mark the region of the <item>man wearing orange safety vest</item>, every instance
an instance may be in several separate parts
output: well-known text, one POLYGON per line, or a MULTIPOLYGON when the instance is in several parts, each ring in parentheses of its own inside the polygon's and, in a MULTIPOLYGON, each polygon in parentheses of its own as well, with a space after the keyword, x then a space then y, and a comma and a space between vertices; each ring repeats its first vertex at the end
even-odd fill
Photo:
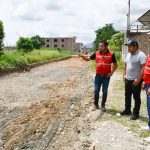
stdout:
POLYGON ((99 43, 99 50, 94 53, 89 57, 82 55, 80 55, 85 61, 96 60, 96 74, 94 84, 94 106, 93 110, 99 109, 99 94, 101 86, 102 86, 102 92, 103 92, 101 105, 101 109, 102 111, 106 111, 105 104, 107 99, 108 89, 110 78, 113 74, 117 68, 117 63, 116 58, 114 53, 108 49, 108 43, 105 41, 103 41, 99 43))

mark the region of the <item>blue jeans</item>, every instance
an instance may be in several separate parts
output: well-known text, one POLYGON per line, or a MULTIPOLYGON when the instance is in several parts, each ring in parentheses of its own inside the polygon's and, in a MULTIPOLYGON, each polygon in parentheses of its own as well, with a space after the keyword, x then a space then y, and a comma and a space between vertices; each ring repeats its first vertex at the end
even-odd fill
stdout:
POLYGON ((147 92, 150 87, 150 85, 146 85, 146 89, 147 101, 147 108, 149 120, 148 125, 150 128, 150 96, 148 96, 147 92))
POLYGON ((110 77, 102 75, 97 75, 95 76, 94 87, 95 85, 94 94, 94 103, 97 107, 98 106, 99 98, 99 94, 101 87, 102 84, 102 93, 103 91, 102 98, 102 103, 100 104, 105 105, 107 99, 108 87, 110 79, 110 77))

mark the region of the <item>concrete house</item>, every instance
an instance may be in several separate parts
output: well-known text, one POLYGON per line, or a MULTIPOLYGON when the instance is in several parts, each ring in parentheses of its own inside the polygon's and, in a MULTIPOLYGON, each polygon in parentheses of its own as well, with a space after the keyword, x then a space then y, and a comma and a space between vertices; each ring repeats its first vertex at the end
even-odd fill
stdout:
MULTIPOLYGON (((148 10, 148 11, 139 18, 138 17, 138 22, 142 23, 141 24, 139 29, 139 25, 132 27, 131 25, 130 30, 126 31, 125 32, 127 33, 125 39, 126 37, 125 42, 126 42, 131 39, 138 41, 139 45, 139 49, 143 51, 146 55, 150 52, 150 10, 148 10)), ((124 60, 126 56, 128 52, 128 51, 126 46, 123 46, 122 53, 122 57, 124 60)))

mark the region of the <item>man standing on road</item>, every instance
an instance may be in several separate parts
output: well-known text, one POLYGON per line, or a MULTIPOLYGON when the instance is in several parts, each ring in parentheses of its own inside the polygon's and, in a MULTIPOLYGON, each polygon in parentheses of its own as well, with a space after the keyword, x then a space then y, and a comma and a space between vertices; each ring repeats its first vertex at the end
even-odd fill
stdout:
POLYGON ((102 92, 103 92, 101 105, 101 109, 102 111, 106 111, 105 104, 107 99, 108 89, 109 82, 111 77, 115 71, 117 67, 117 63, 116 59, 115 54, 108 49, 108 43, 105 41, 103 41, 99 43, 99 50, 94 53, 89 57, 82 55, 80 55, 85 61, 96 60, 96 74, 94 84, 95 87, 94 92, 94 106, 93 110, 99 109, 99 94, 101 86, 102 84, 102 92), (111 65, 112 64, 114 65, 111 65))
POLYGON ((146 60, 146 56, 143 52, 138 49, 138 42, 134 40, 131 40, 127 43, 129 44, 124 44, 128 46, 128 48, 129 52, 126 57, 124 71, 123 77, 125 84, 125 107, 124 111, 119 114, 124 115, 130 115, 131 113, 131 97, 133 93, 133 96, 135 103, 133 111, 133 114, 132 114, 130 119, 133 120, 135 120, 139 118, 139 114, 141 102, 141 96, 140 98, 141 89, 142 79, 142 71, 144 67, 146 60))

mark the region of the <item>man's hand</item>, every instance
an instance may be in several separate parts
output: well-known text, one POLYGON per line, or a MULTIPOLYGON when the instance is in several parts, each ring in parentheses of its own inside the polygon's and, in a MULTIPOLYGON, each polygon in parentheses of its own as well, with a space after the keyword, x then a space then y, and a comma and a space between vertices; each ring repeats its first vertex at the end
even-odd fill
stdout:
POLYGON ((143 91, 145 88, 145 82, 143 81, 141 87, 143 91))
POLYGON ((87 61, 90 61, 90 58, 88 56, 81 54, 79 54, 79 58, 80 56, 83 60, 87 61))
POLYGON ((140 80, 136 78, 133 83, 134 86, 138 86, 138 85, 140 82, 140 80))
POLYGON ((112 73, 107 74, 108 77, 110 77, 114 74, 112 73))
POLYGON ((111 77, 116 70, 118 65, 117 66, 117 62, 113 62, 111 73, 108 74, 109 77, 111 77))
POLYGON ((82 57, 84 55, 80 53, 80 54, 77 55, 80 57, 82 57))
POLYGON ((123 75, 123 80, 125 83, 126 79, 126 75, 123 75))
POLYGON ((150 87, 147 92, 147 95, 150 96, 150 87))
POLYGON ((86 57, 82 54, 79 54, 77 55, 83 59, 86 57))

